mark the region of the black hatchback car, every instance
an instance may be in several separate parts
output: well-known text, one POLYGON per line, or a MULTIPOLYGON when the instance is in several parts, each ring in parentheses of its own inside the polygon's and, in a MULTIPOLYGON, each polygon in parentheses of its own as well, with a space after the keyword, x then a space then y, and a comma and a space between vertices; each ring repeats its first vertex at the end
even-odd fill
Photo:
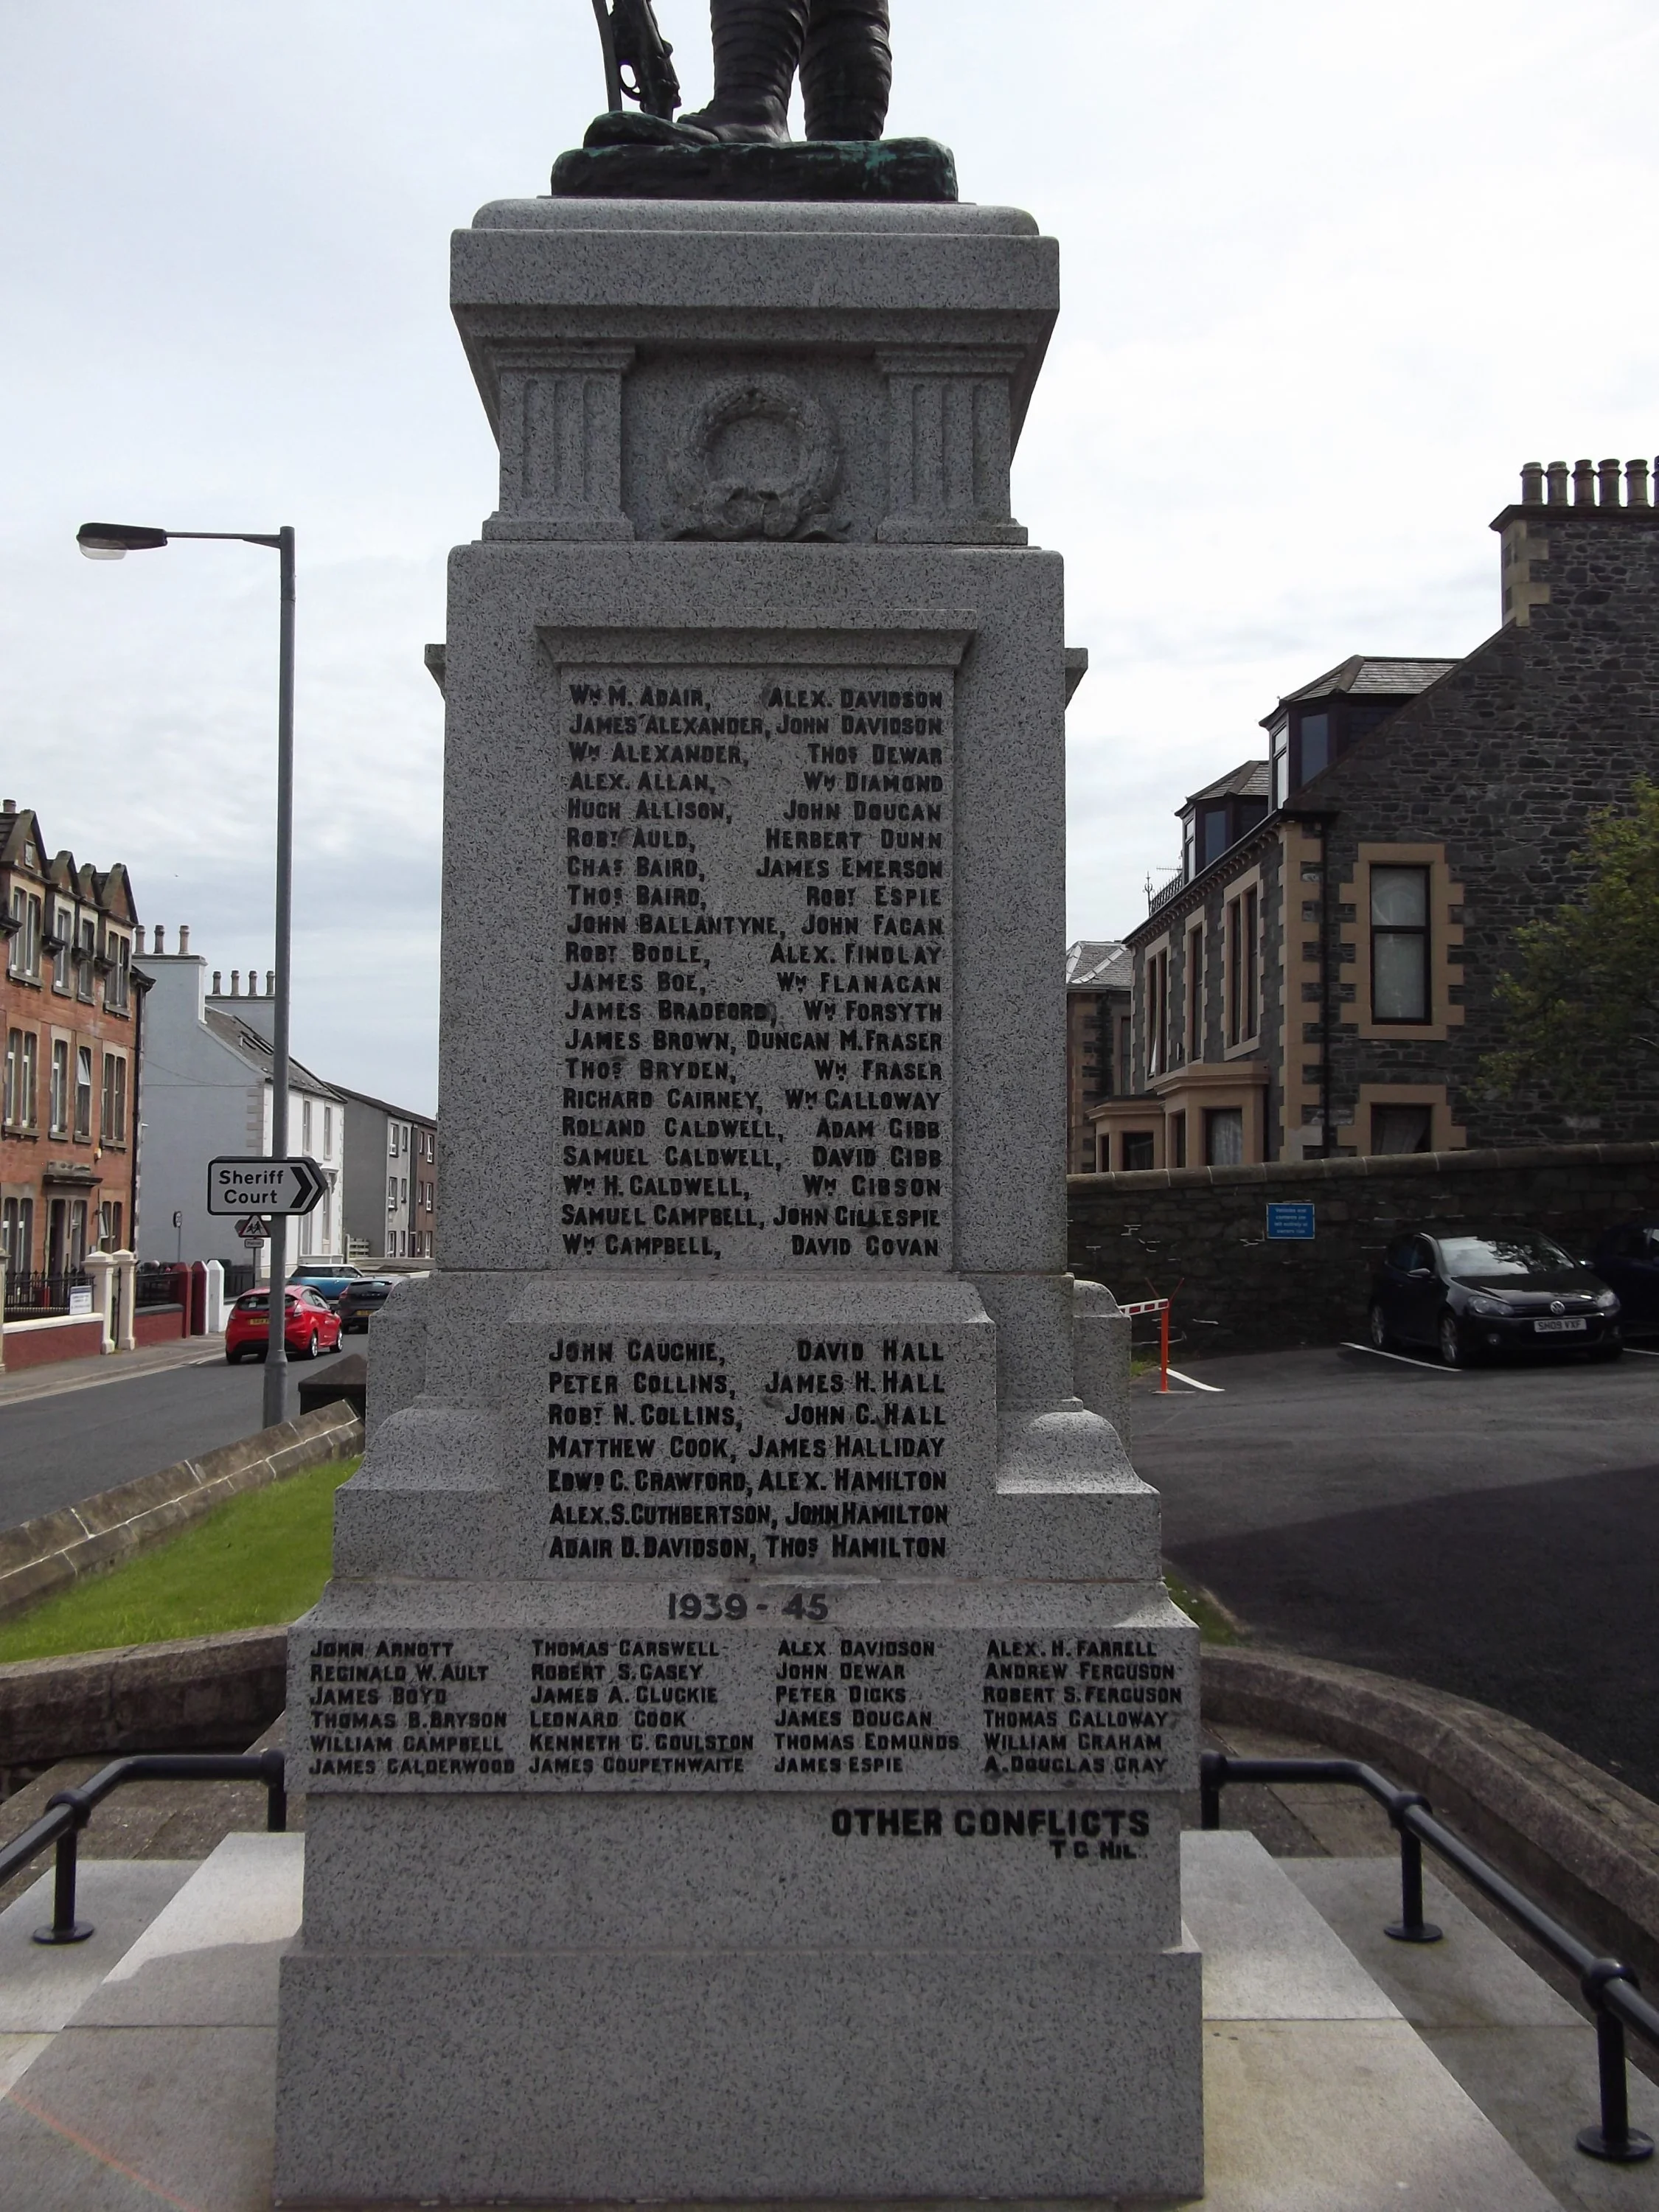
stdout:
POLYGON ((342 1334, 358 1332, 367 1333, 373 1316, 384 1304, 393 1286, 393 1279, 378 1276, 363 1276, 345 1285, 336 1303, 342 1323, 342 1334))
POLYGON ((1529 1355, 1574 1350, 1601 1359, 1617 1359, 1622 1349, 1620 1299, 1595 1273, 1539 1231, 1510 1229, 1486 1233, 1460 1231, 1438 1237, 1417 1232, 1391 1244, 1372 1284, 1369 1322, 1370 1340, 1378 1351, 1400 1344, 1432 1346, 1449 1366, 1506 1352, 1529 1355))
POLYGON ((1659 1222, 1632 1220, 1605 1231, 1593 1248, 1590 1263, 1620 1297, 1624 1333, 1630 1335, 1659 1333, 1659 1222))

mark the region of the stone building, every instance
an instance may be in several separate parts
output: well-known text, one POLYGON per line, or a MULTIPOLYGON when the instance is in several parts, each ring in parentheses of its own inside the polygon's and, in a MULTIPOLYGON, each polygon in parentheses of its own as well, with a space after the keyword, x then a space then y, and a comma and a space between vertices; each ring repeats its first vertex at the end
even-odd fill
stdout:
POLYGON ((432 1260, 435 1255, 437 1215, 436 1122, 429 1116, 341 1087, 345 1115, 343 1194, 344 1219, 349 1255, 361 1260, 432 1260))
POLYGON ((1598 1115, 1539 1091, 1499 1097, 1481 1082, 1479 1062, 1504 1039, 1494 994, 1521 925, 1552 910, 1583 885, 1573 858, 1595 807, 1627 803, 1634 779, 1659 773, 1659 511, 1651 503, 1647 462, 1526 467, 1521 501, 1500 513, 1502 626, 1462 660, 1354 658, 1282 698, 1264 720, 1270 753, 1186 802, 1182 869, 1127 940, 1134 963, 1131 1092, 1093 1109, 1099 1169, 1120 1170, 1650 1136, 1659 1101, 1632 1077, 1598 1115), (1267 804, 1254 823, 1231 817, 1205 836, 1204 811, 1260 791, 1267 804))
POLYGON ((3 1096, 0 1099, 0 1274, 13 1312, 40 1311, 64 1304, 67 1278, 77 1274, 89 1251, 125 1249, 133 1237, 138 1197, 137 1122, 143 993, 131 965, 137 916, 126 872, 118 863, 103 873, 61 850, 50 859, 36 812, 7 799, 0 807, 0 939, 5 959, 0 976, 0 1045, 3 1046, 3 1096))
POLYGON ((148 953, 140 938, 138 957, 151 986, 145 1017, 145 1205, 139 1256, 143 1260, 218 1259, 229 1267, 252 1261, 258 1274, 269 1266, 269 1243, 243 1244, 234 1219, 207 1214, 208 1162, 215 1157, 305 1154, 317 1160, 329 1187, 319 1206, 291 1226, 288 1249, 289 1265, 343 1255, 344 1103, 341 1092, 291 1059, 289 1125, 285 1142, 272 1145, 273 977, 268 970, 263 992, 256 969, 231 971, 228 993, 217 969, 209 983, 205 959, 190 950, 188 927, 180 927, 177 951, 166 952, 164 928, 158 924, 148 953))
POLYGON ((1066 1164, 1068 1171, 1093 1172, 1096 1164, 1097 1133, 1090 1113, 1103 1100, 1129 1087, 1132 957, 1125 945, 1116 941, 1078 940, 1066 949, 1066 1164))

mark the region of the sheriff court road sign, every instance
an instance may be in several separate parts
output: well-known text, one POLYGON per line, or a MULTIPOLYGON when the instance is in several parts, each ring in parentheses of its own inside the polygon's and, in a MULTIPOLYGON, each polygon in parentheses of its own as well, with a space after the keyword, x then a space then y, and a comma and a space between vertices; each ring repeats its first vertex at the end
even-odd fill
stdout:
POLYGON ((326 1177, 316 1161, 307 1157, 274 1158, 246 1157, 213 1159, 209 1164, 209 1213, 213 1216, 305 1215, 319 1203, 327 1187, 326 1177))

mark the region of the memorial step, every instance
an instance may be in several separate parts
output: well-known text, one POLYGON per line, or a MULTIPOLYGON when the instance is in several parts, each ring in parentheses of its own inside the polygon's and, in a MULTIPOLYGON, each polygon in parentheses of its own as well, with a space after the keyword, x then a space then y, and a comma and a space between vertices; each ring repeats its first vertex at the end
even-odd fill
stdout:
MULTIPOLYGON (((1430 1877, 1431 1905, 1448 1939, 1433 1951, 1403 1953, 1377 1932, 1391 1905, 1388 1861, 1273 1861, 1247 1832, 1183 1838, 1184 1917, 1205 1955, 1207 2212, 1360 2212, 1406 2204, 1431 2212, 1571 2212, 1632 2201, 1630 2172, 1595 2166, 1572 2150, 1572 2132, 1594 2102, 1594 2033, 1522 1960, 1430 1877)), ((50 1914, 49 1874, 0 1917, 0 2063, 11 2077, 0 2108, 0 2170, 7 2212, 136 2212, 167 2202, 200 2212, 268 2212, 270 2185, 277 1961, 300 1926, 303 1838, 235 1834, 194 1869, 173 1863, 90 1862, 83 1870, 82 1905, 100 1929, 89 1945, 60 1952, 32 1945, 29 1933, 50 1914)), ((1659 2090, 1632 2074, 1632 2118, 1659 2130, 1659 2090)))

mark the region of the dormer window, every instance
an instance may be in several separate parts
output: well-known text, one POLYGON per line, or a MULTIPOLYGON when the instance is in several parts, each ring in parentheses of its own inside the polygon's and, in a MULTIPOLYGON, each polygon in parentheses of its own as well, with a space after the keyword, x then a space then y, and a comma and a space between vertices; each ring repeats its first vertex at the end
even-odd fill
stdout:
POLYGON ((1298 718, 1298 771, 1296 782, 1298 788, 1328 767, 1332 757, 1331 719, 1328 711, 1303 712, 1298 718))

